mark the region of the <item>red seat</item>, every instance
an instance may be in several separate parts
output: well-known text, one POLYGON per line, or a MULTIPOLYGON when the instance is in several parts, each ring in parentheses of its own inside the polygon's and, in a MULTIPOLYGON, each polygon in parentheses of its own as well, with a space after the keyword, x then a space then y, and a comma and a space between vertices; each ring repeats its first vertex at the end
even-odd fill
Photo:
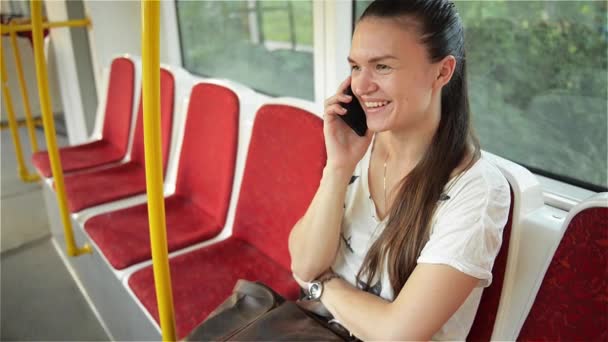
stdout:
MULTIPOLYGON (((187 334, 229 295, 237 279, 247 279, 266 283, 287 298, 294 299, 299 296, 299 288, 291 276, 290 261, 287 244, 289 232, 298 219, 304 214, 318 187, 326 159, 323 135, 322 120, 300 109, 283 105, 266 105, 259 110, 255 121, 233 227, 233 235, 227 240, 171 259, 170 263, 177 329, 177 335, 181 338, 187 334)), ((133 274, 129 279, 129 286, 158 323, 158 314, 151 266, 133 274)))
MULTIPOLYGON (((140 102, 130 162, 105 169, 65 176, 65 185, 69 211, 74 212, 96 205, 143 193, 146 191, 145 183, 142 106, 140 102)), ((162 68, 160 77, 161 83, 160 91, 161 101, 161 145, 163 157, 163 168, 166 168, 167 157, 170 144, 170 136, 172 123, 174 96, 174 79, 172 73, 162 68)))
POLYGON ((608 341, 608 207, 594 207, 580 212, 571 221, 554 255, 543 280, 533 305, 517 339, 519 341, 608 341))
POLYGON ((470 331, 467 337, 467 341, 490 341, 492 335, 501 296, 506 266, 508 258, 508 254, 513 216, 514 200, 513 192, 511 190, 511 204, 507 222, 503 231, 503 240, 498 254, 495 260, 492 272, 492 283, 489 287, 484 289, 476 315, 470 331))
MULTIPOLYGON (((232 188, 238 136, 239 101, 235 93, 225 87, 203 83, 195 86, 191 93, 181 153, 175 194, 165 200, 168 248, 170 252, 210 238, 218 234, 225 224, 232 188)), ((147 204, 136 206, 99 215, 86 221, 85 229, 114 268, 121 269, 151 258, 147 204)))
MULTIPOLYGON (((135 70, 134 63, 128 58, 121 57, 113 60, 111 67, 106 102, 103 131, 101 140, 94 141, 89 143, 61 148, 59 150, 63 172, 69 172, 89 168, 120 161, 126 154, 131 123, 134 92, 134 84, 135 70)), ((52 177, 52 172, 47 151, 40 151, 33 154, 32 161, 40 174, 45 177, 52 177)))

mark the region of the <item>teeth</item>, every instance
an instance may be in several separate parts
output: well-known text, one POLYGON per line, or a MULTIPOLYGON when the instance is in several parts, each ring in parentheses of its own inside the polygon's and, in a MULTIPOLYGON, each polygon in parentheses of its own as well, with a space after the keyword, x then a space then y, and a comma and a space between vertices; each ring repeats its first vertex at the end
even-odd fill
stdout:
POLYGON ((387 105, 389 101, 382 101, 380 102, 365 102, 365 106, 369 108, 375 108, 387 105))

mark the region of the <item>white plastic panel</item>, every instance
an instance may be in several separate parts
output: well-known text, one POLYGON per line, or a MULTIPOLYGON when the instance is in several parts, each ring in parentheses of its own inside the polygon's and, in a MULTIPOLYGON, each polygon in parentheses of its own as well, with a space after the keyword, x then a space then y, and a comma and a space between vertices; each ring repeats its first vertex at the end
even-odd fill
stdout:
POLYGON ((506 332, 512 325, 512 316, 516 311, 512 306, 514 299, 513 293, 521 285, 517 273, 521 272, 520 249, 522 241, 526 240, 531 228, 527 220, 529 216, 544 206, 541 186, 535 176, 526 169, 510 161, 487 152, 483 152, 484 157, 493 162, 500 170, 508 181, 513 192, 513 208, 511 232, 507 263, 504 276, 503 288, 492 336, 492 340, 511 340, 506 332))

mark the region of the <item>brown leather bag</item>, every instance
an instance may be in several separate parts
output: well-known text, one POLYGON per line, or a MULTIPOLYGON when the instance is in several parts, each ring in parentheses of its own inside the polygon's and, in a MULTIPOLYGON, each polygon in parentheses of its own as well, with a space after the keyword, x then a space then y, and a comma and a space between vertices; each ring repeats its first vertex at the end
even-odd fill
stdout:
POLYGON ((307 340, 326 341, 353 341, 357 339, 340 325, 335 323, 329 324, 325 318, 303 309, 295 303, 284 299, 278 294, 264 284, 243 280, 239 280, 236 284, 232 295, 211 313, 206 320, 197 327, 193 331, 185 340, 190 341, 299 341, 307 340))

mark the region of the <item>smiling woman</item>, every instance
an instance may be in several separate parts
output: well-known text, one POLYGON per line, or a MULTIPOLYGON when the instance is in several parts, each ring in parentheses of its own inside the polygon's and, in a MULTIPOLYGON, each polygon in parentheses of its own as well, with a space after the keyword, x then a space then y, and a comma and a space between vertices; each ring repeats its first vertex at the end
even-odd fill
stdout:
MULTIPOLYGON (((608 105, 604 97, 608 90, 605 77, 608 58, 605 52, 608 48, 606 2, 578 1, 484 1, 456 0, 456 5, 464 23, 469 65, 470 97, 475 129, 485 150, 516 161, 544 176, 594 191, 606 191, 608 180, 605 171, 608 167, 607 135, 608 105)), ((356 0, 355 16, 359 17, 371 1, 356 0)))
MULTIPOLYGON (((605 1, 490 1, 452 0, 314 1, 308 0, 160 1, 34 0, 32 5, 46 7, 44 48, 23 36, 31 36, 30 0, 0 0, 0 18, 3 44, 2 101, 10 132, 2 135, 2 226, 2 303, 0 340, 139 340, 182 339, 211 320, 243 330, 241 318, 256 317, 241 311, 240 280, 263 283, 276 299, 262 315, 280 319, 245 322, 246 330, 265 340, 330 340, 298 326, 281 307, 290 307, 326 332, 351 341, 348 330, 361 339, 398 340, 608 340, 608 299, 604 277, 608 195, 607 190, 607 105, 608 27, 605 1), (53 113, 44 110, 47 127, 65 106, 67 135, 54 157, 54 169, 27 153, 36 140, 23 139, 19 131, 21 114, 33 138, 39 101, 33 55, 47 57, 49 76, 60 84, 52 101, 53 113), (160 76, 160 120, 150 120, 150 91, 160 76), (161 166, 148 168, 157 181, 146 182, 145 161, 162 160, 161 166), (54 286, 27 279, 53 279, 59 275, 68 281, 54 286), (215 315, 222 308, 238 316, 236 320, 215 315), (168 268, 153 250, 168 251, 168 268), (162 138, 145 133, 150 128, 160 127, 162 138), (153 158, 141 157, 153 148, 160 152, 153 158), (20 184, 40 177, 39 184, 20 184), (51 258, 54 248, 63 262, 51 258), (156 191, 144 187, 154 182, 156 191)), ((255 336, 228 334, 229 339, 250 339, 255 336)))
POLYGON ((336 94, 326 101, 324 127, 327 161, 320 187, 307 212, 293 228, 289 242, 293 272, 303 288, 317 289, 311 296, 321 301, 336 320, 361 339, 434 340, 465 340, 473 322, 483 289, 492 282, 492 266, 500 247, 510 205, 509 185, 496 167, 480 155, 480 148, 471 128, 466 78, 466 63, 462 24, 453 4, 445 0, 416 0, 405 2, 374 1, 365 11, 356 26, 348 59, 352 75, 341 84, 336 94), (346 112, 341 104, 351 102, 353 98, 344 94, 349 85, 364 109, 369 129, 364 137, 359 137, 338 117, 346 112))

